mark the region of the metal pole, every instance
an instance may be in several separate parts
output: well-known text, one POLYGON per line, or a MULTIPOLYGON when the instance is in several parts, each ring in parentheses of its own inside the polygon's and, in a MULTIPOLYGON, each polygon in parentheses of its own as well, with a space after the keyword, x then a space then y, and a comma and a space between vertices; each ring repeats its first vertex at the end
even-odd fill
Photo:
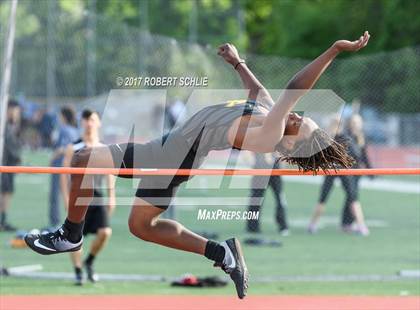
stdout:
POLYGON ((15 28, 16 12, 18 0, 12 0, 11 2, 8 33, 7 35, 4 56, 3 69, 3 73, 2 80, 0 88, 0 163, 2 163, 3 157, 4 137, 6 121, 7 105, 9 94, 10 81, 12 65, 13 57, 13 52, 15 33, 15 28))
POLYGON ((142 31, 149 32, 149 0, 140 0, 139 7, 140 11, 139 13, 140 21, 140 27, 142 31))
POLYGON ((48 1, 47 31, 47 86, 47 104, 50 105, 54 103, 56 96, 56 80, 55 76, 56 70, 56 56, 55 33, 55 29, 54 25, 55 21, 56 4, 55 1, 48 1))
POLYGON ((86 70, 86 92, 87 96, 94 96, 96 93, 96 68, 95 70, 96 62, 96 0, 89 0, 88 3, 87 29, 86 35, 87 43, 87 52, 86 59, 87 63, 86 70))
POLYGON ((148 42, 150 38, 149 27, 149 0, 139 0, 139 27, 140 27, 138 43, 138 53, 139 75, 147 76, 146 68, 147 66, 144 60, 147 54, 148 42))
POLYGON ((197 0, 193 0, 192 3, 192 7, 189 18, 189 43, 196 43, 197 41, 197 27, 198 21, 197 0))
POLYGON ((245 14, 241 4, 239 0, 236 0, 235 4, 237 11, 238 30, 238 37, 241 41, 245 31, 245 14))

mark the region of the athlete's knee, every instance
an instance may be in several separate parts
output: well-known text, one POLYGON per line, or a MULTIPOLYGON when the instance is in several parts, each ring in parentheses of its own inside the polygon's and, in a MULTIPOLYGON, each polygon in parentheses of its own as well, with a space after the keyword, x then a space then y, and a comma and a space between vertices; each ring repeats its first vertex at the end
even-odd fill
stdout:
POLYGON ((86 167, 88 164, 89 158, 91 154, 92 149, 90 148, 84 148, 86 149, 82 149, 74 154, 72 158, 71 165, 73 167, 86 167))
POLYGON ((99 229, 97 234, 102 238, 106 239, 110 237, 112 234, 112 229, 110 227, 107 227, 99 229))
POLYGON ((137 237, 145 241, 152 241, 152 225, 151 221, 148 221, 144 219, 140 219, 134 216, 130 216, 128 223, 129 229, 132 234, 137 237))

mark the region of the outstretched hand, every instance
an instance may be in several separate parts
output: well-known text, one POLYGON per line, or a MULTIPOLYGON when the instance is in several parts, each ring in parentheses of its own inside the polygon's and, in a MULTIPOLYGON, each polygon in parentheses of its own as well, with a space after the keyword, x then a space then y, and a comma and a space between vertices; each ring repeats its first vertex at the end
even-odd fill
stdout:
POLYGON ((233 44, 227 43, 218 47, 218 51, 217 54, 221 56, 225 61, 234 66, 240 61, 242 61, 236 48, 233 44))
POLYGON ((362 35, 358 40, 353 41, 343 40, 336 41, 333 46, 340 52, 345 51, 354 52, 359 50, 360 49, 365 47, 368 43, 370 36, 370 35, 367 30, 366 32, 365 30, 363 37, 362 35))

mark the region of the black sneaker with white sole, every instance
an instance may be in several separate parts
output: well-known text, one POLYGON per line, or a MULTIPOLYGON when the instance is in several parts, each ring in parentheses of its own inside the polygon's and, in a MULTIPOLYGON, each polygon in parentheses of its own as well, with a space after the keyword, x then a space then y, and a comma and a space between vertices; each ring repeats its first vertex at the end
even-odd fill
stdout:
POLYGON ((44 255, 48 255, 61 253, 78 251, 82 247, 83 241, 83 237, 81 237, 80 241, 76 243, 71 242, 67 239, 68 233, 64 227, 60 227, 60 228, 53 232, 41 234, 29 234, 25 235, 24 239, 26 243, 31 249, 40 254, 44 255))
POLYGON ((220 243, 225 249, 225 257, 222 263, 215 263, 214 266, 219 267, 229 275, 235 285, 238 297, 242 299, 246 296, 248 287, 248 280, 249 276, 247 268, 244 259, 241 247, 239 242, 236 238, 232 238, 220 243))
POLYGON ((89 264, 85 262, 84 261, 84 266, 86 270, 87 274, 87 277, 90 282, 95 283, 99 280, 99 278, 97 274, 95 272, 93 266, 93 264, 89 264))

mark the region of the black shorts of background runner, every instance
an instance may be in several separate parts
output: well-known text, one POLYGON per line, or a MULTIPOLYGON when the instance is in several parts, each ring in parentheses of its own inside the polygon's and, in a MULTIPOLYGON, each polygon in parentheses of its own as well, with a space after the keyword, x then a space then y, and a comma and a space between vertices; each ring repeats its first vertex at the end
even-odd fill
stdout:
POLYGON ((109 225, 109 219, 107 210, 105 206, 103 205, 92 205, 88 207, 88 210, 86 214, 84 226, 83 231, 83 235, 91 234, 95 234, 97 233, 99 229, 111 227, 109 225))

